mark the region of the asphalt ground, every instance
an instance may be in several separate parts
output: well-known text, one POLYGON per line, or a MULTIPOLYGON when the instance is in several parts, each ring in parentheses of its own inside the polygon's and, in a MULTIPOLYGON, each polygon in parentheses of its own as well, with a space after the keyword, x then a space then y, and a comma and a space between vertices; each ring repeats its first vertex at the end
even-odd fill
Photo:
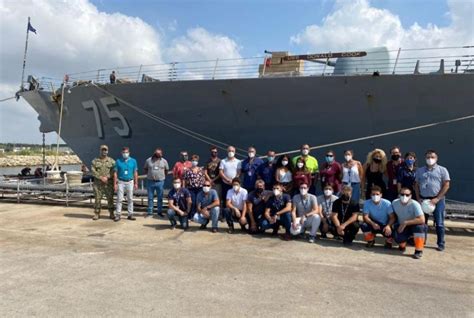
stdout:
POLYGON ((239 231, 232 235, 225 233, 225 224, 220 222, 220 232, 215 234, 200 229, 192 222, 190 231, 170 230, 168 221, 163 219, 145 219, 137 214, 137 221, 123 220, 117 223, 105 218, 98 221, 91 221, 92 210, 87 208, 7 203, 0 203, 0 317, 44 316, 53 317, 77 317, 110 316, 119 317, 146 316, 199 317, 204 316, 239 317, 243 316, 300 317, 304 316, 353 317, 408 316, 425 317, 474 317, 474 283, 473 223, 459 222, 448 222, 447 243, 445 252, 436 252, 435 247, 436 236, 431 232, 422 260, 412 259, 413 247, 408 247, 404 254, 395 249, 387 252, 380 237, 375 248, 366 250, 361 233, 352 247, 344 247, 339 240, 319 240, 314 245, 301 240, 286 242, 270 235, 250 236, 239 231))

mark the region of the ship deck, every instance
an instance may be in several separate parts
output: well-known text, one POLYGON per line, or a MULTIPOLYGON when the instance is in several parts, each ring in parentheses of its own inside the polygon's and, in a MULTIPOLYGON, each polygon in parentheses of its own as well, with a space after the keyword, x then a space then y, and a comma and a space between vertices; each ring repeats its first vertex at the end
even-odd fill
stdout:
POLYGON ((270 236, 228 235, 222 230, 216 234, 200 231, 194 223, 190 231, 170 230, 165 220, 139 218, 134 222, 124 220, 117 224, 105 218, 93 223, 90 219, 92 212, 90 208, 8 203, 0 203, 0 314, 5 317, 22 316, 312 316, 437 316, 473 316, 472 303, 474 295, 474 270, 473 266, 474 224, 469 222, 447 221, 447 249, 443 254, 434 250, 436 236, 431 232, 423 258, 418 260, 411 259, 413 248, 409 247, 403 256, 396 250, 386 251, 380 245, 367 251, 360 234, 352 247, 347 248, 331 240, 323 240, 311 245, 302 241, 284 242, 270 236))

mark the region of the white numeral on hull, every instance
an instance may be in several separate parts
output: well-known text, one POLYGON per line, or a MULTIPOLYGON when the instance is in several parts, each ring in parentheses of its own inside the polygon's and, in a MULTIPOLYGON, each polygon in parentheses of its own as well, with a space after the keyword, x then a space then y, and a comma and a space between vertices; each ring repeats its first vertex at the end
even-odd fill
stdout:
MULTIPOLYGON (((112 97, 104 97, 100 99, 100 103, 105 113, 110 120, 113 121, 119 120, 121 123, 121 127, 114 126, 113 128, 119 136, 124 137, 129 137, 131 131, 128 123, 124 116, 120 112, 116 110, 112 110, 110 107, 119 106, 116 100, 112 97)), ((98 138, 104 138, 103 124, 100 110, 94 100, 83 101, 82 104, 84 109, 93 111, 96 124, 97 134, 98 138)))

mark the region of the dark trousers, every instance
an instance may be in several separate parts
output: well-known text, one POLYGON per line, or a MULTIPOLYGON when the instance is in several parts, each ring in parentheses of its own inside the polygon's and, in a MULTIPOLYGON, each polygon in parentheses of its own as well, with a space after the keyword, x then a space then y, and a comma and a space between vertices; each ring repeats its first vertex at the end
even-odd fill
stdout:
MULTIPOLYGON (((233 209, 228 208, 224 208, 223 211, 224 218, 226 219, 227 224, 230 228, 234 228, 234 224, 233 226, 234 221, 239 221, 239 217, 238 219, 234 214, 234 213, 233 209)), ((246 214, 247 224, 250 224, 250 217, 248 213, 246 214)))
POLYGON ((200 191, 201 191, 201 188, 188 188, 189 191, 191 196, 192 201, 191 210, 188 216, 189 220, 190 218, 191 220, 196 212, 197 206, 197 196, 200 191))
POLYGON ((221 206, 225 207, 226 198, 228 190, 232 189, 232 185, 229 185, 223 182, 222 183, 222 195, 221 206))
MULTIPOLYGON (((344 231, 343 240, 344 243, 351 243, 355 238, 359 230, 359 224, 358 222, 354 222, 346 227, 344 231)), ((337 232, 337 228, 335 227, 330 230, 332 230, 331 233, 335 236, 339 236, 339 234, 337 232)))
POLYGON ((265 218, 262 222, 262 230, 264 231, 268 229, 273 229, 274 231, 278 231, 279 227, 282 226, 285 228, 285 232, 290 235, 291 223, 291 213, 289 212, 281 215, 280 216, 279 220, 274 224, 270 224, 270 222, 266 219, 265 218))

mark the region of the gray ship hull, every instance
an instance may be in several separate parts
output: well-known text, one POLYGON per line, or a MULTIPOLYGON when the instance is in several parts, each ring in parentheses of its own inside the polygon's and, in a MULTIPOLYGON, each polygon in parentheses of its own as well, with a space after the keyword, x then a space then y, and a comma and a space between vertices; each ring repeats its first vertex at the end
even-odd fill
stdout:
MULTIPOLYGON (((367 152, 376 147, 387 150, 394 145, 399 145, 403 152, 413 151, 417 153, 420 165, 424 163, 424 152, 428 149, 436 149, 440 157, 440 164, 449 168, 453 182, 448 198, 474 203, 474 170, 469 162, 474 156, 474 121, 472 117, 459 121, 444 123, 449 120, 468 117, 474 114, 474 74, 460 74, 434 75, 347 76, 181 81, 121 84, 100 86, 123 101, 114 98, 92 85, 75 87, 65 94, 63 125, 61 136, 86 164, 97 155, 99 144, 109 144, 112 156, 118 156, 122 146, 130 146, 132 155, 141 163, 158 147, 163 148, 168 159, 173 162, 182 148, 202 156, 201 162, 207 159, 209 145, 215 142, 198 140, 180 129, 162 123, 163 119, 200 134, 243 149, 253 144, 261 155, 268 149, 283 152, 298 149, 303 142, 313 146, 322 145, 386 133, 390 134, 314 150, 313 154, 321 160, 328 148, 335 150, 340 161, 344 149, 354 149, 356 158, 364 162, 367 152), (396 131, 434 123, 440 124, 391 134, 396 131), (146 115, 130 106, 131 104, 146 112, 146 115), (150 118, 150 114, 159 118, 150 118)), ((28 91, 21 94, 38 113, 42 131, 58 130, 59 106, 51 101, 50 92, 40 91, 28 91)))

